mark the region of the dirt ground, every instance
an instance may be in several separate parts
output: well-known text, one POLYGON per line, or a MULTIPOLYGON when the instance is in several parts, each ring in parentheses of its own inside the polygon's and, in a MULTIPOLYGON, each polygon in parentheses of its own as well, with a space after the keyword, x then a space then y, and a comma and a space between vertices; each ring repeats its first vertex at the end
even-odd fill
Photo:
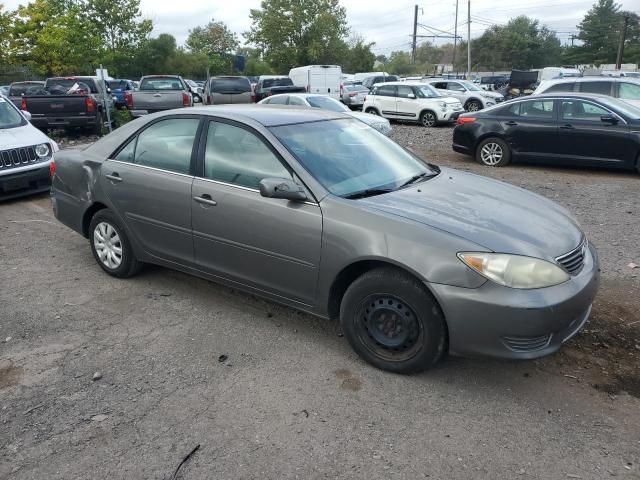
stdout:
POLYGON ((350 350, 337 325, 255 297, 162 268, 148 267, 137 277, 123 281, 106 276, 94 262, 86 240, 55 221, 46 195, 0 204, 0 479, 170 479, 185 455, 200 446, 175 477, 182 479, 382 478, 405 479, 577 479, 640 479, 640 268, 629 268, 630 263, 640 264, 638 174, 515 165, 491 170, 450 151, 451 129, 394 125, 394 138, 436 163, 493 177, 536 191, 572 209, 601 254, 602 285, 586 328, 555 355, 532 362, 507 362, 482 359, 448 358, 431 371, 408 377, 381 372, 364 363, 350 350))

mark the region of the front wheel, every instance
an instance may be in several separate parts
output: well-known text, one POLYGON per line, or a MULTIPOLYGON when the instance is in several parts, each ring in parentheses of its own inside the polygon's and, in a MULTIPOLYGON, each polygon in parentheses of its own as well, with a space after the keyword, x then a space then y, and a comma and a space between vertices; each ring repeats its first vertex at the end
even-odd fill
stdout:
POLYGON ((437 122, 437 119, 436 114, 430 111, 426 111, 421 114, 420 118, 420 122, 424 127, 428 127, 430 128, 436 126, 437 122))
POLYGON ((479 144, 476 150, 476 160, 483 165, 494 167, 501 167, 507 165, 511 159, 511 152, 507 143, 500 138, 492 137, 484 140, 479 144))
POLYGON ((422 371, 432 366, 443 354, 446 342, 446 328, 444 318, 440 308, 434 298, 419 281, 403 271, 384 267, 367 272, 353 282, 347 290, 341 303, 340 320, 344 334, 355 352, 367 362, 381 369, 404 374, 422 371))
POLYGON ((107 209, 99 210, 93 217, 89 227, 89 236, 92 252, 97 262, 103 270, 114 277, 125 278, 132 276, 140 270, 141 264, 135 256, 124 227, 113 213, 107 209))
POLYGON ((476 112, 482 109, 482 107, 481 103, 476 100, 471 100, 465 105, 465 109, 470 112, 476 112))
POLYGON ((376 116, 380 116, 379 112, 374 108, 370 107, 365 110, 365 113, 371 114, 376 116))

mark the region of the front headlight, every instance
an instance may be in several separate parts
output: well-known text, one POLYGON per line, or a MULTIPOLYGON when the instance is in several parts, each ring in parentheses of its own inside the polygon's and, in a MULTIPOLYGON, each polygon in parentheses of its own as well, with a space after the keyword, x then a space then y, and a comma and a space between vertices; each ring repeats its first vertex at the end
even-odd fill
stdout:
POLYGON ((439 102, 439 105, 441 109, 446 110, 447 104, 444 102, 439 102))
POLYGON ((533 289, 553 286, 570 280, 569 274, 553 263, 537 258, 515 255, 495 253, 473 252, 460 252, 457 257, 469 267, 494 282, 507 287, 519 289, 533 289))
POLYGON ((35 152, 38 158, 40 159, 48 157, 50 154, 50 148, 48 144, 46 143, 42 143, 44 144, 40 144, 35 147, 35 152))

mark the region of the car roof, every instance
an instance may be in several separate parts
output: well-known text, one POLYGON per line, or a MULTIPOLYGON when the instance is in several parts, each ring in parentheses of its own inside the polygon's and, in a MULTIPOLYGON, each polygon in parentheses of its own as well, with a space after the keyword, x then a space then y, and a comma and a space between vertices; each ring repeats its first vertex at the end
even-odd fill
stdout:
POLYGON ((606 95, 575 92, 554 92, 552 93, 543 93, 521 97, 510 100, 508 103, 516 102, 516 101, 548 99, 565 98, 585 99, 586 100, 596 100, 604 102, 609 102, 613 97, 606 95))
POLYGON ((330 96, 318 93, 315 94, 311 93, 281 93, 283 94, 278 94, 267 97, 268 98, 272 98, 282 96, 293 96, 302 98, 319 97, 323 97, 332 98, 330 96))
POLYGON ((426 82, 422 81, 393 81, 391 82, 377 83, 376 86, 424 86, 426 82))
POLYGON ((267 127, 328 120, 346 118, 351 118, 346 115, 322 109, 297 108, 283 105, 272 105, 264 104, 260 105, 248 104, 239 104, 237 105, 227 105, 194 107, 189 110, 189 112, 212 115, 219 115, 231 119, 235 118, 240 121, 252 120, 267 127))
POLYGON ((545 85, 554 84, 566 83, 596 81, 604 81, 625 82, 640 83, 638 80, 631 77, 622 77, 600 76, 587 76, 583 77, 576 77, 556 78, 543 81, 545 85))

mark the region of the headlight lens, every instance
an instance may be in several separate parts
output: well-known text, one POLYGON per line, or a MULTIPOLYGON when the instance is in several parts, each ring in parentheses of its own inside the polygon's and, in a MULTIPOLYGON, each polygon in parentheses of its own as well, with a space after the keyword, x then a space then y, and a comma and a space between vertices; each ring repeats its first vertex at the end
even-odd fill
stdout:
POLYGON ((439 102, 440 109, 441 107, 443 110, 446 109, 447 106, 445 102, 439 102))
POLYGON ((469 267, 494 282, 507 287, 519 289, 533 289, 553 286, 570 280, 569 274, 556 265, 545 260, 524 256, 495 253, 473 252, 460 252, 457 257, 469 267))
POLYGON ((35 147, 35 152, 38 158, 42 159, 48 157, 50 153, 50 148, 48 144, 44 143, 40 144, 35 147))

